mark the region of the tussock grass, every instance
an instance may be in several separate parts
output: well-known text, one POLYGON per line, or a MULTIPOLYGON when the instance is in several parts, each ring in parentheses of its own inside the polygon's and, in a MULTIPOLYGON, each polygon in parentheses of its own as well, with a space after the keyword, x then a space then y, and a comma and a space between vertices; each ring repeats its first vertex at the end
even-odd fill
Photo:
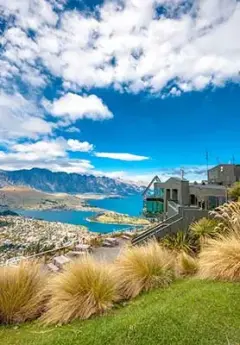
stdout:
POLYGON ((160 246, 155 242, 150 242, 146 245, 141 247, 135 247, 129 248, 122 252, 116 263, 116 269, 118 273, 119 285, 120 293, 122 297, 128 299, 133 298, 140 294, 143 291, 148 291, 157 287, 164 287, 168 285, 173 281, 175 272, 173 255, 168 251, 160 246))
POLYGON ((67 266, 65 270, 52 279, 49 285, 50 295, 50 299, 47 305, 47 311, 42 317, 42 321, 47 324, 65 324, 75 319, 87 319, 94 314, 101 314, 107 309, 112 307, 114 301, 118 299, 116 279, 112 267, 105 264, 96 262, 88 256, 76 261, 67 266))
POLYGON ((218 221, 218 225, 216 230, 221 233, 223 233, 234 232, 239 233, 240 227, 240 202, 230 202, 232 203, 227 203, 221 206, 220 206, 213 211, 211 211, 211 215, 218 221))
POLYGON ((168 235, 163 238, 160 242, 161 245, 166 248, 177 253, 183 251, 187 253, 192 253, 194 250, 194 242, 192 236, 190 236, 189 232, 179 231, 176 234, 172 235, 168 235))
POLYGON ((23 262, 18 266, 11 267, 7 266, 0 267, 0 322, 5 324, 18 323, 34 319, 38 317, 43 308, 46 295, 45 294, 44 289, 47 277, 37 262, 23 262))
POLYGON ((182 276, 188 276, 196 274, 196 273, 198 269, 198 262, 197 258, 191 256, 185 252, 181 252, 177 257, 177 270, 179 275, 182 276))
POLYGON ((204 244, 209 238, 213 238, 214 237, 218 234, 218 230, 217 225, 218 227, 218 221, 215 219, 211 219, 204 217, 197 221, 192 223, 189 228, 190 232, 198 239, 199 239, 201 244, 204 244))
POLYGON ((240 235, 235 233, 231 233, 225 236, 221 235, 216 239, 212 239, 208 241, 203 248, 199 256, 199 272, 198 274, 200 278, 207 279, 219 280, 228 281, 240 281, 240 235))

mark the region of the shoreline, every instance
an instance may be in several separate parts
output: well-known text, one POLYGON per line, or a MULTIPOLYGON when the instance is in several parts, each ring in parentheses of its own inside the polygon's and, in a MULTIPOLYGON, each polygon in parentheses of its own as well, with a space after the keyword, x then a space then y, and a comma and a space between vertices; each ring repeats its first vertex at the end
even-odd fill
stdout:
POLYGON ((115 194, 99 194, 95 193, 83 194, 55 193, 49 193, 21 186, 7 186, 0 189, 4 196, 4 206, 9 209, 21 210, 44 211, 60 211, 64 210, 71 211, 95 212, 99 212, 106 211, 102 208, 94 205, 94 200, 96 201, 106 199, 120 198, 122 196, 115 194))
POLYGON ((141 224, 125 223, 108 222, 104 222, 93 220, 89 218, 86 218, 86 222, 87 221, 90 223, 107 224, 105 225, 120 225, 134 227, 143 227, 148 225, 144 224, 146 225, 141 224))
MULTIPOLYGON (((8 260, 14 262, 15 259, 29 257, 41 253, 68 246, 75 242, 91 244, 98 240, 103 240, 107 237, 114 237, 125 232, 131 232, 133 235, 138 229, 131 224, 129 224, 129 228, 120 230, 113 229, 111 232, 105 233, 90 231, 88 227, 84 225, 79 225, 64 223, 57 221, 49 221, 41 219, 33 218, 20 215, 16 216, 9 216, 0 216, 0 266, 5 264, 8 260)), ((117 225, 124 225, 122 224, 114 224, 117 225)))
POLYGON ((28 256, 39 251, 44 251, 64 246, 74 241, 81 241, 85 240, 89 241, 98 236, 98 233, 90 232, 87 226, 58 222, 52 222, 40 219, 32 218, 19 215, 20 216, 0 216, 0 264, 8 259, 19 256, 28 256))
POLYGON ((94 207, 88 206, 90 207, 68 208, 46 208, 36 207, 32 207, 16 208, 15 206, 14 210, 17 212, 18 211, 50 211, 48 212, 54 211, 58 212, 65 211, 74 211, 87 212, 91 212, 95 213, 100 212, 104 212, 108 210, 96 207, 94 207))
POLYGON ((130 216, 129 215, 111 211, 105 211, 107 212, 100 213, 94 216, 86 218, 87 221, 90 222, 103 224, 120 225, 124 225, 134 227, 142 227, 150 225, 149 221, 143 218, 130 216))
POLYGON ((114 199, 123 199, 126 197, 116 194, 102 194, 87 193, 83 194, 75 194, 76 197, 83 200, 97 200, 114 199))

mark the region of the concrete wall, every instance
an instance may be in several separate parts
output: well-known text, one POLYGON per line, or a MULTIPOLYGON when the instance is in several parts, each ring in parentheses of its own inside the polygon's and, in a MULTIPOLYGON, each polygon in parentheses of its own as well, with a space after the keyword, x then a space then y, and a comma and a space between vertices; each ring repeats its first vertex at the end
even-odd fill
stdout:
POLYGON ((235 173, 236 181, 240 181, 240 165, 235 165, 235 173))
MULTIPOLYGON (((217 206, 222 203, 226 201, 227 191, 225 186, 215 185, 189 184, 189 181, 183 179, 175 178, 171 178, 164 183, 158 183, 158 187, 164 189, 164 213, 168 215, 168 217, 172 216, 172 209, 168 209, 168 201, 172 200, 176 201, 179 205, 187 206, 191 206, 191 195, 195 195, 195 205, 199 206, 200 202, 204 208, 213 203, 211 201, 209 204, 209 197, 215 197, 218 199, 214 202, 217 206)), ((239 167, 239 173, 240 171, 240 165, 239 167)))
POLYGON ((204 217, 208 217, 208 211, 206 210, 197 209, 193 208, 186 208, 188 209, 183 209, 183 221, 182 226, 183 224, 183 229, 181 230, 187 231, 189 227, 190 224, 195 221, 199 220, 199 219, 204 217))
POLYGON ((189 205, 189 196, 190 192, 189 181, 181 181, 181 197, 182 201, 181 204, 184 205, 189 205))
POLYGON ((184 205, 188 205, 189 203, 189 181, 176 178, 171 178, 164 183, 160 183, 159 186, 160 187, 165 190, 164 191, 164 212, 168 212, 168 200, 172 200, 176 201, 180 204, 184 205), (177 201, 176 198, 176 194, 175 190, 177 190, 177 201), (170 190, 170 195, 168 195, 168 190, 170 190))
POLYGON ((213 168, 208 171, 208 179, 209 183, 213 183, 222 184, 226 186, 229 186, 236 182, 236 170, 235 168, 236 166, 232 164, 221 164, 213 168))
POLYGON ((155 235, 159 239, 164 237, 167 235, 175 234, 180 231, 188 231, 189 227, 189 225, 193 222, 198 220, 204 217, 208 217, 208 211, 195 208, 181 208, 180 206, 179 211, 180 218, 178 219, 177 219, 164 228, 159 230, 155 235))
POLYGON ((170 218, 176 215, 177 214, 179 214, 179 206, 175 203, 172 201, 168 201, 168 208, 167 217, 170 218))
POLYGON ((216 186, 216 188, 210 185, 196 185, 192 184, 194 185, 190 185, 189 191, 190 189, 190 194, 194 194, 200 201, 202 197, 203 198, 211 196, 222 197, 226 197, 227 190, 226 187, 222 186, 216 186))

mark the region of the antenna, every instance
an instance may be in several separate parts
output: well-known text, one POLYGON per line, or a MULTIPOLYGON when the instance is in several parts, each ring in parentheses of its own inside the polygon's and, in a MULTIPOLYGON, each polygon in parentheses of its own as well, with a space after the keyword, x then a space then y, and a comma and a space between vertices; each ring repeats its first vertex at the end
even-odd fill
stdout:
POLYGON ((236 156, 232 155, 232 164, 235 165, 235 157, 236 156))
POLYGON ((184 178, 184 169, 182 167, 180 171, 181 173, 181 180, 185 179, 184 178))
POLYGON ((206 151, 206 168, 207 178, 208 180, 208 176, 209 164, 209 153, 207 149, 206 151))

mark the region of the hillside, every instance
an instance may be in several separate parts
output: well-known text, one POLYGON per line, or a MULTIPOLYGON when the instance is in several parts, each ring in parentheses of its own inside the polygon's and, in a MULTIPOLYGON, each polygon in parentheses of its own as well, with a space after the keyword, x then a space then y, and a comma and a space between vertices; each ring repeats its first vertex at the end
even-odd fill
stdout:
POLYGON ((105 316, 82 322, 77 321, 67 326, 43 328, 38 322, 18 326, 6 327, 0 327, 0 338, 4 345, 99 345, 107 344, 112 345, 209 345, 238 345, 240 337, 239 317, 240 313, 239 297, 240 293, 240 285, 236 283, 226 283, 191 280, 185 280, 177 282, 165 290, 160 289, 141 296, 124 308, 116 309, 105 316))
POLYGON ((82 199, 76 196, 65 193, 55 193, 55 194, 43 192, 29 187, 23 186, 6 186, 1 188, 0 189, 0 204, 2 208, 19 209, 45 210, 59 209, 80 210, 85 210, 89 209, 88 204, 82 199))
POLYGON ((39 190, 46 192, 77 193, 97 193, 110 194, 127 195, 139 193, 142 189, 142 188, 134 184, 126 183, 117 179, 114 179, 102 176, 84 175, 73 173, 68 174, 63 172, 54 172, 44 169, 34 168, 30 170, 6 171, 2 170, 0 172, 0 187, 15 185, 27 186, 39 190))

